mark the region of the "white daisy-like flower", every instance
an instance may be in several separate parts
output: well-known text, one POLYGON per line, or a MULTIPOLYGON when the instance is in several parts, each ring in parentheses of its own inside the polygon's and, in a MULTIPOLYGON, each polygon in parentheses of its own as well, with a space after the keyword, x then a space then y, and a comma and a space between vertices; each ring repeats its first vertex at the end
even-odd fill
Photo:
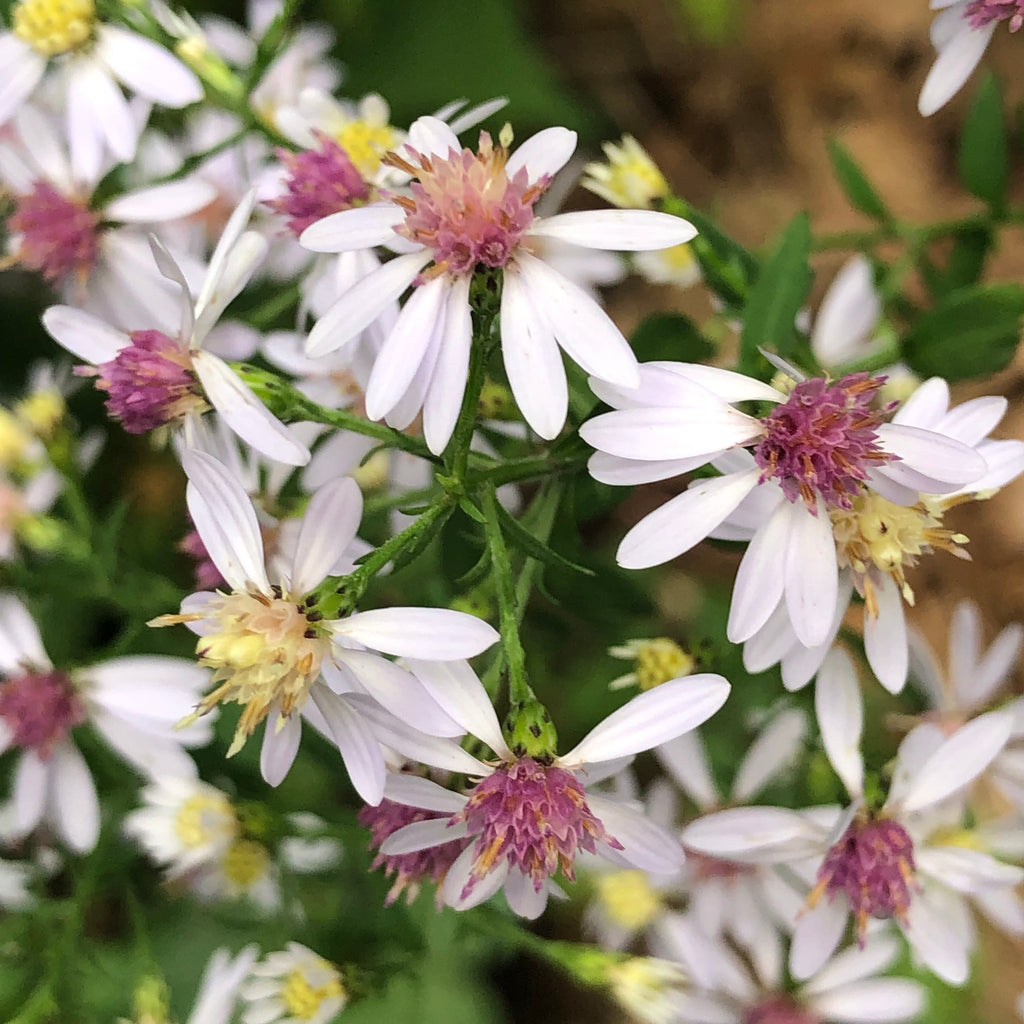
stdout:
POLYGON ((203 862, 187 876, 189 889, 198 899, 208 902, 229 902, 242 901, 264 914, 272 914, 281 910, 283 901, 280 865, 268 847, 256 839, 243 836, 236 839, 216 856, 203 862))
MULTIPOLYGON (((972 499, 987 497, 1024 471, 1024 443, 1014 440, 992 440, 988 436, 1007 410, 1006 399, 988 395, 951 408, 948 384, 934 377, 919 387, 893 417, 893 423, 918 431, 931 431, 972 447, 988 466, 986 473, 966 486, 941 495, 914 492, 915 479, 906 480, 905 493, 876 485, 854 498, 850 510, 837 509, 830 512, 840 574, 831 626, 818 644, 808 644, 796 629, 788 603, 780 600, 744 645, 744 663, 750 672, 759 672, 780 661, 785 687, 796 690, 811 680, 834 641, 855 590, 864 598, 863 628, 866 656, 877 679, 891 692, 900 692, 906 680, 909 657, 904 603, 913 603, 914 595, 906 576, 922 556, 941 549, 963 559, 968 538, 944 527, 942 518, 949 509, 972 499)), ((761 522, 774 515, 783 502, 780 496, 757 495, 755 500, 741 503, 710 536, 742 541, 755 535, 761 522)))
POLYGON ((722 706, 731 687, 721 676, 704 674, 671 681, 636 697, 589 732, 569 753, 560 756, 511 750, 505 739, 492 705, 479 679, 466 662, 428 663, 410 660, 409 665, 449 716, 494 751, 496 762, 482 762, 449 740, 411 736, 379 729, 380 740, 400 753, 428 765, 457 772, 478 780, 468 795, 451 792, 426 779, 404 775, 390 775, 384 792, 391 801, 452 815, 413 823, 395 831, 379 847, 386 857, 405 855, 468 837, 471 841, 448 869, 442 891, 445 902, 459 910, 475 906, 503 887, 508 904, 521 916, 533 919, 543 912, 549 895, 559 891, 551 879, 559 869, 571 880, 578 852, 597 853, 620 865, 668 876, 682 867, 683 853, 676 838, 653 823, 640 809, 585 788, 621 769, 625 760, 701 724, 722 706))
POLYGON ((710 939, 690 921, 677 915, 665 921, 655 948, 660 956, 676 961, 686 972, 691 983, 676 994, 671 1020, 677 1024, 870 1024, 889 1024, 919 1020, 927 1002, 927 989, 914 979, 881 976, 899 960, 900 943, 890 935, 873 934, 862 949, 848 948, 830 958, 794 990, 787 983, 781 939, 774 934, 758 963, 748 964, 720 939, 710 939))
POLYGON ((168 878, 178 877, 222 856, 238 835, 239 823, 234 807, 224 792, 194 777, 162 776, 142 789, 143 806, 124 817, 124 832, 144 849, 151 858, 165 868, 168 878))
POLYGON ((205 338, 229 303, 240 293, 266 252, 267 242, 255 231, 245 231, 256 197, 251 192, 233 214, 216 248, 194 306, 186 279, 175 259, 154 239, 153 254, 161 273, 180 287, 181 319, 177 338, 152 328, 125 334, 98 318, 68 306, 52 306, 44 313, 43 323, 50 335, 70 352, 96 366, 97 387, 107 393, 106 408, 130 433, 143 433, 168 424, 181 423, 187 440, 195 430, 195 419, 212 406, 242 439, 270 458, 292 465, 304 465, 309 459, 309 451, 286 426, 274 417, 221 358, 202 348, 205 338))
POLYGON ((182 108, 203 99, 203 91, 198 79, 177 57, 155 42, 120 25, 108 24, 98 20, 93 0, 20 0, 11 10, 12 31, 0 31, 0 124, 6 123, 39 86, 52 62, 55 67, 54 77, 64 95, 66 130, 74 165, 95 174, 108 151, 122 164, 134 158, 141 128, 121 90, 122 85, 152 103, 173 108, 182 108))
POLYGON ((183 600, 180 613, 153 620, 157 626, 182 622, 200 636, 196 648, 202 664, 213 669, 216 688, 200 702, 195 715, 205 714, 222 701, 244 705, 229 756, 266 720, 261 765, 265 779, 275 786, 284 778, 297 752, 301 735, 300 712, 337 744, 355 788, 369 804, 380 802, 386 767, 366 709, 379 704, 415 727, 451 737, 460 731, 412 674, 380 654, 448 660, 476 656, 499 639, 495 629, 473 616, 445 609, 391 608, 355 612, 342 619, 325 620, 312 595, 353 540, 360 521, 363 498, 351 478, 336 478, 315 491, 304 515, 289 570, 272 585, 268 577, 262 537, 253 504, 232 472, 206 453, 188 449, 181 459, 189 480, 186 503, 207 552, 231 590, 195 593, 183 600))
POLYGON ((931 42, 937 52, 937 57, 923 85, 918 104, 922 116, 929 116, 946 104, 962 87, 980 62, 999 23, 1008 20, 1010 32, 1017 32, 1024 23, 1024 2, 1020 0, 931 0, 931 9, 939 11, 930 28, 931 42))
POLYGON ((638 388, 626 388, 591 379, 596 394, 616 410, 588 420, 579 435, 598 450, 589 463, 591 475, 605 483, 630 485, 667 479, 711 462, 723 475, 698 481, 636 524, 619 544, 618 564, 635 569, 658 565, 684 553, 708 536, 750 541, 736 579, 728 626, 729 641, 739 643, 756 634, 777 607, 784 607, 799 642, 810 648, 823 643, 831 629, 840 589, 835 516, 856 514, 858 502, 878 496, 909 506, 919 500, 919 489, 938 494, 954 490, 985 476, 986 459, 940 422, 932 429, 907 424, 899 415, 889 423, 873 401, 884 380, 856 373, 835 381, 818 378, 799 381, 788 395, 753 378, 715 367, 671 362, 644 363, 638 388), (771 412, 758 418, 733 407, 748 400, 772 404, 771 412), (731 517, 745 528, 732 529, 731 517))
MULTIPOLYGON (((145 226, 186 218, 209 204, 216 194, 212 186, 194 177, 131 191, 101 205, 92 200, 95 187, 109 166, 105 162, 91 174, 75 166, 54 123, 35 106, 26 103, 14 117, 9 134, 0 141, 0 177, 14 198, 14 211, 8 218, 8 260, 36 271, 63 294, 64 300, 128 330, 152 325, 169 331, 178 322, 180 307, 177 285, 166 280, 152 261, 145 226)), ((179 254, 191 281, 200 265, 179 254)))
POLYGON ((477 266, 503 270, 501 309, 502 352, 511 388, 527 422, 544 438, 553 438, 564 424, 569 398, 558 345, 594 376, 633 387, 637 380, 637 362, 623 336, 592 298, 530 252, 531 236, 553 237, 582 247, 631 251, 665 247, 690 240, 696 232, 687 221, 650 211, 606 211, 570 213, 539 219, 532 208, 556 172, 569 160, 575 147, 575 132, 553 127, 530 138, 512 154, 482 133, 479 153, 462 148, 451 128, 438 118, 424 117, 413 124, 405 148, 387 160, 415 178, 410 195, 401 195, 329 216, 306 229, 300 242, 314 251, 341 252, 388 245, 403 253, 356 283, 314 326, 307 345, 310 355, 324 354, 352 341, 409 287, 419 282, 380 350, 367 389, 367 414, 377 420, 403 405, 423 409, 425 439, 432 452, 441 453, 452 434, 465 388, 472 334, 469 299, 470 280, 477 266))
POLYGON ((241 991, 242 998, 250 1004, 241 1017, 244 1024, 295 1024, 300 1021, 304 1024, 327 1024, 339 1014, 348 1001, 348 995, 341 972, 332 964, 308 948, 295 942, 289 942, 285 950, 271 953, 251 969, 250 978, 241 991))
POLYGON ((221 948, 213 953, 205 966, 193 1007, 185 1024, 229 1024, 234 1012, 240 987, 250 972, 258 957, 258 947, 250 944, 233 957, 227 949, 221 948))
POLYGON ((100 829, 100 808, 94 784, 85 760, 73 740, 74 729, 88 722, 115 751, 149 777, 195 775, 195 766, 182 747, 204 746, 212 735, 209 721, 180 730, 175 729, 208 682, 208 673, 188 660, 162 656, 128 656, 67 672, 54 666, 45 652, 38 628, 23 604, 11 594, 2 594, 0 606, 0 751, 17 750, 20 756, 14 772, 15 831, 23 836, 45 821, 76 851, 87 852, 94 847, 100 829))
POLYGON ((798 863, 813 858, 818 862, 817 881, 808 900, 809 911, 797 921, 790 953, 790 970, 799 980, 811 976, 840 943, 851 915, 862 943, 870 918, 892 919, 899 925, 916 956, 937 975, 953 985, 963 984, 969 973, 969 954, 974 935, 970 920, 958 911, 957 893, 1009 889, 1024 878, 1024 872, 980 851, 947 844, 932 829, 935 808, 970 784, 989 766, 1008 741, 1014 723, 1012 710, 983 714, 947 738, 935 726, 918 726, 901 744, 887 798, 880 806, 865 799, 865 771, 860 746, 864 715, 855 669, 844 651, 831 651, 819 675, 814 699, 825 752, 853 801, 849 809, 819 808, 807 813, 774 807, 737 807, 704 817, 684 829, 683 844, 713 855, 757 863, 798 863))

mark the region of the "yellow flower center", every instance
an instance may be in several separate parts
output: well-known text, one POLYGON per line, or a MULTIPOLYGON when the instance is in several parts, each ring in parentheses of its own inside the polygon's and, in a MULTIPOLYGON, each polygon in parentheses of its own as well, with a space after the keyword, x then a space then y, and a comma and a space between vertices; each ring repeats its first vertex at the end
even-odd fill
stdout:
POLYGON ((227 797, 221 794, 200 793, 190 797, 183 803, 176 816, 174 826, 175 834, 186 847, 195 848, 209 845, 223 839, 227 839, 234 835, 237 830, 237 822, 233 808, 227 797))
POLYGON ((597 884, 599 897, 607 916, 616 924, 632 932, 643 928, 655 918, 662 908, 660 896, 650 883, 646 874, 639 870, 624 870, 599 876, 597 884))
POLYGON ((691 674, 696 666, 696 659, 673 640, 666 638, 657 638, 638 642, 636 650, 636 671, 639 688, 644 692, 673 679, 691 674))
POLYGON ((357 467, 349 473, 363 492, 369 492, 383 489, 388 483, 391 459, 390 452, 383 450, 378 450, 357 467))
POLYGON ((248 889, 267 875, 270 869, 270 857, 265 847, 260 843, 250 840, 239 840, 231 845, 225 854, 222 863, 222 867, 225 877, 234 884, 243 889, 248 889))
POLYGON ((310 1021, 316 1016, 324 1002, 330 999, 342 999, 345 994, 340 978, 334 968, 325 961, 321 961, 323 968, 329 976, 323 984, 315 985, 309 981, 304 970, 300 969, 293 970, 287 977, 281 993, 281 998, 291 1016, 300 1020, 310 1021))
MULTIPOLYGON (((277 589, 273 598, 258 592, 221 595, 219 606, 201 617, 216 619, 219 629, 200 638, 196 649, 201 665, 213 669, 212 682, 221 684, 201 701, 196 711, 186 722, 206 713, 220 702, 235 702, 244 706, 228 756, 235 754, 277 701, 282 717, 280 721, 301 709, 330 649, 330 639, 308 616, 308 609, 277 589)), ((155 621, 161 624, 182 620, 182 616, 167 616, 155 621)))
POLYGON ((984 845, 974 831, 964 828, 950 827, 938 830, 931 835, 928 842, 930 847, 941 846, 949 846, 983 852, 987 852, 984 845))
POLYGON ((947 509, 974 496, 966 496, 943 500, 926 496, 914 506, 899 506, 873 492, 867 491, 854 498, 852 509, 830 509, 840 568, 850 567, 857 576, 858 589, 864 596, 869 614, 876 616, 878 612, 871 575, 879 571, 895 579, 907 603, 913 604, 914 594, 905 578, 905 570, 915 566, 920 556, 938 547, 960 557, 967 557, 961 545, 969 542, 965 535, 942 528, 942 518, 947 509))
POLYGON ((21 421, 6 409, 0 409, 0 467, 12 467, 24 462, 28 456, 33 437, 21 421))
POLYGON ((60 392, 56 390, 40 390, 22 400, 17 407, 17 416, 39 436, 45 438, 49 437, 65 414, 65 402, 60 392))
POLYGON ((22 0, 14 6, 12 17, 14 33, 41 54, 48 57, 62 54, 80 47, 90 39, 96 22, 93 0, 22 0))
POLYGON ((374 125, 362 120, 355 120, 345 125, 336 135, 336 140, 365 179, 372 177, 379 168, 383 155, 396 146, 399 136, 395 129, 388 125, 374 125))
POLYGON ((660 256, 665 265, 670 269, 676 271, 683 271, 695 267, 696 261, 691 247, 687 242, 660 251, 660 256))
POLYGON ((618 207, 627 208, 649 208, 655 199, 663 198, 669 194, 669 187, 662 173, 649 155, 631 135, 625 135, 620 144, 605 143, 603 147, 608 162, 587 165, 582 185, 618 207))

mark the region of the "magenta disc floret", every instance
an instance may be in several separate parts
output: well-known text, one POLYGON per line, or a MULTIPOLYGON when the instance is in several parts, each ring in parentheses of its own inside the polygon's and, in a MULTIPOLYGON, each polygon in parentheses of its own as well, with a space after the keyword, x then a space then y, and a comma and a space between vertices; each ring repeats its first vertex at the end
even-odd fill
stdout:
POLYGON ((98 257, 98 235, 99 215, 90 209, 86 203, 70 199, 48 183, 37 180, 31 192, 16 198, 16 210, 7 221, 9 232, 20 236, 17 257, 20 262, 43 275, 48 282, 57 286, 70 277, 85 278, 95 265, 98 257))
POLYGON ((915 864, 913 842, 905 828, 894 820, 887 818, 854 821, 828 852, 818 874, 818 882, 811 899, 813 903, 825 892, 830 900, 843 893, 857 922, 861 945, 869 918, 906 920, 914 886, 915 864))
POLYGON ((111 416, 121 421, 128 433, 144 433, 174 421, 190 411, 202 409, 205 405, 189 354, 178 342, 157 330, 144 330, 131 333, 131 343, 120 350, 114 359, 93 368, 79 368, 76 372, 97 375, 96 386, 107 393, 106 407, 111 416))
POLYGON ((894 459, 879 445, 877 429, 883 420, 882 412, 872 408, 872 403, 886 379, 858 372, 833 383, 818 377, 797 383, 789 397, 762 420, 765 435, 754 451, 755 460, 762 469, 760 482, 776 479, 790 502, 803 501, 811 512, 816 514, 818 494, 832 508, 851 509, 853 499, 860 491, 871 467, 894 459))
POLYGON ((0 717, 11 733, 12 746, 32 751, 45 760, 49 757, 58 743, 65 739, 72 728, 83 723, 86 718, 86 710, 67 673, 52 669, 48 671, 26 671, 21 674, 7 677, 0 685, 0 717))
POLYGON ((288 228, 297 236, 313 223, 332 214, 365 204, 371 198, 368 186, 348 155, 337 142, 321 132, 314 132, 317 142, 317 147, 294 153, 278 149, 278 155, 285 167, 285 194, 266 203, 270 208, 288 218, 288 228))
MULTIPOLYGON (((371 865, 371 871, 383 867, 387 878, 394 878, 394 882, 385 900, 385 906, 394 903, 403 892, 407 892, 407 902, 411 903, 417 895, 422 882, 429 881, 439 885, 444 879, 451 866, 470 842, 466 839, 454 839, 422 850, 400 855, 386 855, 378 852, 371 865)), ((371 831, 370 849, 375 850, 396 831, 414 822, 446 819, 449 815, 404 805, 385 799, 377 806, 365 806, 358 813, 359 823, 371 831)), ((438 890, 438 903, 442 902, 438 890)))
POLYGON ((1010 32, 1017 32, 1024 24, 1024 0, 970 0, 964 13, 964 17, 968 20, 972 28, 982 28, 995 21, 1008 21, 1010 32))
POLYGON ((460 897, 466 899, 478 881, 504 862, 532 879, 536 891, 540 892, 546 880, 560 869, 568 880, 574 879, 574 863, 578 850, 596 853, 596 842, 603 842, 616 849, 622 849, 621 844, 608 834, 588 806, 584 789, 573 773, 553 765, 545 765, 530 757, 523 757, 514 762, 502 765, 476 785, 465 808, 451 818, 452 822, 467 821, 471 835, 477 836, 474 867, 460 897))

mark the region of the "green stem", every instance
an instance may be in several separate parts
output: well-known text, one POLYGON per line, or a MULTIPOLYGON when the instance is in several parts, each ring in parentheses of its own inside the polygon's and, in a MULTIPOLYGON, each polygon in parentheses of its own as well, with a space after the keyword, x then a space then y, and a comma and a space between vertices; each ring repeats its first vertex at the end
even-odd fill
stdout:
POLYGON ((471 345, 468 378, 459 415, 448 450, 450 454, 450 475, 457 488, 461 487, 465 478, 482 389, 485 381, 486 366, 491 347, 491 336, 495 317, 493 313, 478 313, 474 312, 474 330, 471 345))
POLYGON ((409 436, 384 424, 372 422, 346 410, 340 409, 334 410, 328 409, 311 402, 305 402, 296 414, 285 421, 292 422, 305 420, 341 428, 380 440, 388 447, 397 448, 438 464, 441 460, 432 454, 421 439, 409 436))
POLYGON ((577 471, 585 465, 590 455, 590 450, 562 458, 553 457, 550 453, 508 460, 499 465, 489 469, 478 470, 470 472, 467 482, 469 488, 481 483, 489 483, 499 486, 509 483, 541 478, 547 478, 577 471))
POLYGON ((527 680, 525 665, 525 655, 519 633, 522 614, 513 576, 511 561, 500 526, 498 517, 496 491, 493 484, 487 484, 483 490, 483 509, 485 517, 485 532, 493 570, 493 577, 499 608, 499 627, 502 638, 504 653, 509 672, 509 696, 512 704, 523 704, 534 698, 533 692, 527 680))

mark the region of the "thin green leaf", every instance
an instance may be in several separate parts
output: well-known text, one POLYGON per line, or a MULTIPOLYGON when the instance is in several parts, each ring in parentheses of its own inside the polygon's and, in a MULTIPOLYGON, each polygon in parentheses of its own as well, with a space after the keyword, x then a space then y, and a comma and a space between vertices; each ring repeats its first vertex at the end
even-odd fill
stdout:
POLYGON ((595 575, 594 571, 587 567, 574 562, 557 553, 530 533, 522 524, 513 517, 499 504, 497 508, 499 521, 502 530, 508 537, 509 541, 529 556, 551 566, 570 570, 591 576, 595 575))
POLYGON ((961 178, 971 192, 994 208, 1001 208, 1005 198, 1008 174, 1008 161, 1006 127, 1003 116, 1001 92, 995 76, 989 74, 982 83, 964 125, 961 136, 958 161, 961 178))
POLYGON ((851 205, 856 209, 879 222, 888 222, 892 218, 883 201, 852 156, 835 138, 827 141, 827 150, 837 179, 851 205))

